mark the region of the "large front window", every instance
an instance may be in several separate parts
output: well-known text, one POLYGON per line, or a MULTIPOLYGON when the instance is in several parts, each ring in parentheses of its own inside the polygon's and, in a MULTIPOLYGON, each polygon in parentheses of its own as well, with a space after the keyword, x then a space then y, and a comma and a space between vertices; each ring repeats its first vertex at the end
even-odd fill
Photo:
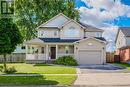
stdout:
POLYGON ((73 54, 74 52, 74 46, 72 45, 59 45, 58 48, 58 53, 61 54, 73 54))
POLYGON ((65 36, 68 37, 79 37, 79 30, 74 27, 70 27, 69 29, 65 29, 65 36))

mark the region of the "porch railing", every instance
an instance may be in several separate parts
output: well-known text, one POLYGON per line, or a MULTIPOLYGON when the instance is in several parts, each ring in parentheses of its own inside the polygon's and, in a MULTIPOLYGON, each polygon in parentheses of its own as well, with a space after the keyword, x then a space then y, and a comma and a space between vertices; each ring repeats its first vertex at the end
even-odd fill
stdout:
POLYGON ((46 54, 26 54, 26 60, 46 60, 46 54))

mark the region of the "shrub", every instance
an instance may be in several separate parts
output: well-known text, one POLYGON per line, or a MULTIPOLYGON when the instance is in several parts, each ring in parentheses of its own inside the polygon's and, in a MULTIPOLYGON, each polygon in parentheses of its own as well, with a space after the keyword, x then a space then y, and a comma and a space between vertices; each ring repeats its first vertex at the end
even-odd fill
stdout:
POLYGON ((5 70, 3 66, 0 66, 0 71, 7 74, 12 74, 16 72, 18 71, 14 68, 16 67, 9 67, 5 70))
POLYGON ((63 57, 59 57, 55 62, 55 64, 65 65, 70 66, 77 66, 78 64, 76 60, 71 56, 61 56, 63 57))
POLYGON ((0 72, 4 72, 4 67, 2 66, 0 66, 0 72))

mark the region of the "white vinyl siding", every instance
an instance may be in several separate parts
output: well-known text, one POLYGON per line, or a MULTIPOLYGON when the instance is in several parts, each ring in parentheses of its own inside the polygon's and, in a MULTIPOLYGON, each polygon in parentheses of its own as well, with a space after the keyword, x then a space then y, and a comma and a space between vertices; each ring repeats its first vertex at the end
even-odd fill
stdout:
POLYGON ((64 36, 67 37, 73 38, 74 37, 79 37, 79 29, 71 28, 67 29, 65 29, 64 36))
POLYGON ((85 32, 85 37, 102 37, 102 33, 100 32, 85 32))
POLYGON ((124 35, 121 30, 120 30, 118 35, 116 43, 116 47, 117 49, 123 47, 128 45, 126 44, 128 44, 126 40, 127 40, 125 36, 124 35))

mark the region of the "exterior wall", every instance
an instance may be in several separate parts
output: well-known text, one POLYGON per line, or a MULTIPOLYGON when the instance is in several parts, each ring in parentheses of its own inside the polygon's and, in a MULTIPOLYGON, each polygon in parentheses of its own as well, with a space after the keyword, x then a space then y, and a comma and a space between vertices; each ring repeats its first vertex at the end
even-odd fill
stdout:
POLYGON ((85 37, 102 37, 102 32, 91 32, 83 31, 85 30, 80 27, 80 26, 73 22, 72 22, 68 24, 63 27, 63 29, 58 30, 60 29, 39 29, 38 32, 38 37, 43 38, 54 38, 69 39, 81 39, 85 37), (79 33, 76 37, 69 37, 65 35, 65 29, 69 29, 71 27, 75 27, 76 30, 80 32, 79 33))
MULTIPOLYGON (((64 28, 60 30, 60 38, 65 39, 80 39, 84 38, 84 28, 83 30, 80 26, 73 22, 71 22, 69 23, 63 27, 64 28), (79 35, 76 36, 78 37, 71 37, 65 36, 65 29, 69 29, 71 27, 75 27, 75 30, 76 28, 78 32, 79 30, 79 35)), ((73 35, 73 34, 72 33, 72 35, 73 35)))
POLYGON ((40 29, 38 32, 38 37, 43 38, 59 38, 59 30, 57 29, 40 29))
POLYGON ((85 37, 102 37, 102 32, 87 32, 86 30, 85 35, 85 37))
POLYGON ((127 46, 126 41, 126 39, 124 35, 121 30, 120 30, 118 35, 116 43, 116 47, 117 49, 122 47, 127 46))
MULTIPOLYGON (((101 51, 102 55, 101 53, 101 61, 102 63, 106 63, 106 49, 105 44, 102 43, 98 41, 92 39, 88 39, 83 41, 82 41, 76 44, 75 45, 75 52, 74 52, 76 60, 79 61, 79 50, 88 50, 95 51, 93 50, 101 51), (91 46, 90 44, 91 42, 91 46)), ((94 61, 94 60, 93 59, 93 61, 94 61)))
POLYGON ((130 37, 126 37, 126 46, 130 46, 130 37))
POLYGON ((122 62, 126 62, 130 61, 130 48, 125 49, 119 51, 121 52, 119 53, 120 57, 120 61, 122 62))

